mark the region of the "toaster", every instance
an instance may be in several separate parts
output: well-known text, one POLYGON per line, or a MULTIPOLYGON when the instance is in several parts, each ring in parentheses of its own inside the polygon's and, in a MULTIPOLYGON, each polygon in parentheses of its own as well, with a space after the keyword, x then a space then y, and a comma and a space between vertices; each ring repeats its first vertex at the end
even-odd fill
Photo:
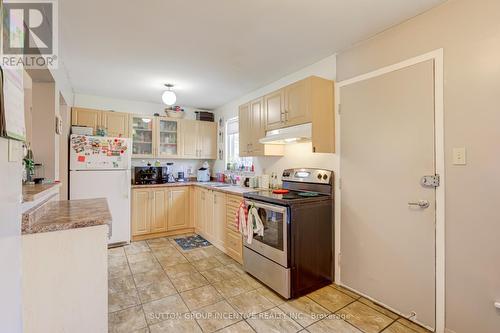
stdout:
POLYGON ((198 169, 197 174, 197 181, 202 182, 209 182, 210 180, 210 172, 208 168, 207 168, 201 167, 203 168, 198 169))

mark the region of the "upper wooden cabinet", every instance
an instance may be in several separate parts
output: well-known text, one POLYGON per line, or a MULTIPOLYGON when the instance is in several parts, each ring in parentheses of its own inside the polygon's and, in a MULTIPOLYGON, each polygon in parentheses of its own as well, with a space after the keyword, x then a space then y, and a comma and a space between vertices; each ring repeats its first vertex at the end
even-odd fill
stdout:
POLYGON ((202 158, 207 159, 217 159, 217 136, 216 123, 212 122, 208 122, 191 120, 182 120, 181 125, 181 139, 182 153, 181 157, 185 158, 198 159, 202 158))
POLYGON ((179 146, 180 138, 180 120, 163 117, 157 117, 157 125, 158 131, 156 149, 157 147, 157 157, 166 157, 164 158, 181 157, 180 144, 179 146))
POLYGON ((322 153, 335 153, 334 92, 334 82, 329 80, 314 76, 306 78, 264 96, 264 108, 265 130, 267 131, 308 123, 312 123, 312 146, 313 152, 322 153))
POLYGON ((131 126, 130 131, 132 138, 133 143, 132 147, 132 151, 133 157, 138 158, 152 158, 156 156, 156 125, 155 117, 150 116, 138 115, 132 115, 131 118, 131 126))
POLYGON ((252 156, 281 156, 284 154, 284 150, 282 146, 274 145, 263 145, 258 141, 265 136, 265 127, 264 98, 259 98, 239 107, 239 116, 238 120, 239 124, 239 153, 241 157, 252 156))
POLYGON ((92 127, 95 135, 97 128, 103 128, 107 130, 107 135, 115 137, 129 137, 129 114, 125 113, 110 111, 105 111, 92 109, 72 107, 71 124, 77 126, 83 126, 92 127))

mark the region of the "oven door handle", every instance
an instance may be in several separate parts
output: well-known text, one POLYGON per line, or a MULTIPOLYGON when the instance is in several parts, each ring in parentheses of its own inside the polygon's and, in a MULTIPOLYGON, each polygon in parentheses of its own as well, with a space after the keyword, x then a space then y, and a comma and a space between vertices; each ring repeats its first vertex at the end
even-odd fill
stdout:
POLYGON ((286 207, 276 205, 268 204, 263 203, 250 200, 247 200, 245 201, 247 205, 253 205, 258 208, 262 208, 270 210, 276 212, 282 213, 286 213, 286 207))

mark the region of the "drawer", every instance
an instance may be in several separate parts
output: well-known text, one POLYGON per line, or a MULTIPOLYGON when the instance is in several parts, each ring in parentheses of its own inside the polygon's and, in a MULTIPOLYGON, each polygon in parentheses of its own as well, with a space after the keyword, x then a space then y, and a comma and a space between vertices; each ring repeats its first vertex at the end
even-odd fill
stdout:
POLYGON ((231 206, 236 208, 239 207, 240 204, 243 199, 242 197, 234 196, 229 196, 229 194, 226 198, 226 202, 227 206, 231 206))
POLYGON ((241 234, 238 233, 226 228, 225 248, 228 255, 239 262, 242 262, 242 246, 243 246, 241 234))

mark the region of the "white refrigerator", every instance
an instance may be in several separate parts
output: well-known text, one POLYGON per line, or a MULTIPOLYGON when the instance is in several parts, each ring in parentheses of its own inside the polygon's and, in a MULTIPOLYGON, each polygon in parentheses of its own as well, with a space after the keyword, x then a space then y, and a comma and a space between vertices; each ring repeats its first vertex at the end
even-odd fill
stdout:
POLYGON ((131 140, 127 138, 121 138, 75 135, 70 135, 70 200, 98 198, 106 198, 112 216, 111 235, 108 241, 109 244, 130 243, 130 203, 131 181, 131 140))

